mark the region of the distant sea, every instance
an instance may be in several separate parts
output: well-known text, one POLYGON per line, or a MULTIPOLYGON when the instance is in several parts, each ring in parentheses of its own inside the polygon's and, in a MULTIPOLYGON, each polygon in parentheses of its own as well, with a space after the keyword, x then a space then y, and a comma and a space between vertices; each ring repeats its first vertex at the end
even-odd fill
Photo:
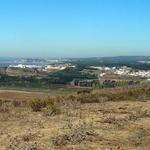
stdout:
POLYGON ((0 63, 0 66, 4 66, 15 65, 23 64, 24 65, 35 65, 42 66, 50 64, 51 63, 0 63))

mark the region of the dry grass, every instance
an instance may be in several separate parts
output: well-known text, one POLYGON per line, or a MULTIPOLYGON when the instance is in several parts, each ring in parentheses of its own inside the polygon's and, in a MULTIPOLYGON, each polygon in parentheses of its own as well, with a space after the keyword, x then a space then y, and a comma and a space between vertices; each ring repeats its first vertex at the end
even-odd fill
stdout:
POLYGON ((50 96, 43 93, 39 96, 34 93, 18 93, 10 94, 3 96, 1 94, 0 107, 0 150, 93 150, 118 150, 116 149, 125 150, 150 150, 149 140, 150 142, 150 95, 148 87, 137 87, 132 88, 121 88, 92 91, 91 93, 84 93, 68 95, 50 96))

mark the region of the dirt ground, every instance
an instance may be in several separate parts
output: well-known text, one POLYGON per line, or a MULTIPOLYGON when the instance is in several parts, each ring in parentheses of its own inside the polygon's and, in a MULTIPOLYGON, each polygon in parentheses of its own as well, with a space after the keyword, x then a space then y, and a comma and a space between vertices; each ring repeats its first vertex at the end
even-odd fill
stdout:
POLYGON ((25 91, 11 90, 0 90, 0 99, 15 100, 27 100, 33 98, 35 98, 40 97, 38 98, 45 96, 51 95, 50 93, 42 92, 35 92, 25 91))
MULTIPOLYGON (((72 102, 63 104, 60 108, 60 112, 54 115, 50 115, 43 110, 39 112, 33 112, 30 107, 25 107, 21 106, 15 107, 10 104, 4 109, 0 111, 0 150, 150 150, 150 103, 149 99, 144 101, 125 101, 111 102, 93 103, 81 104, 78 102, 72 102)), ((41 93, 37 94, 36 92, 34 96, 34 94, 29 92, 23 93, 19 93, 14 92, 14 94, 10 93, 6 94, 7 91, 0 92, 0 97, 6 98, 11 100, 23 97, 30 98, 32 94, 33 98, 42 94, 41 93)))

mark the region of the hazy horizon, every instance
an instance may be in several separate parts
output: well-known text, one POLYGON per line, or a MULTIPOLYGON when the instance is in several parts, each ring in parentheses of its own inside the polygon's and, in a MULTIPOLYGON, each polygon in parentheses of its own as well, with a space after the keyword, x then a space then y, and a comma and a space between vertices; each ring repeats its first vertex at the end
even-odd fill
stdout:
POLYGON ((36 56, 32 57, 9 57, 5 56, 7 57, 1 57, 0 55, 0 60, 6 60, 13 59, 11 60, 20 59, 81 59, 96 58, 112 58, 127 57, 134 57, 132 58, 137 57, 141 58, 139 57, 143 58, 142 57, 148 58, 146 57, 150 58, 150 56, 141 56, 143 55, 139 56, 141 55, 135 56, 137 55, 132 55, 130 56, 97 56, 93 57, 95 56, 91 57, 47 57, 49 56, 45 57, 40 57, 36 56))
POLYGON ((14 59, 18 58, 19 59, 29 59, 27 58, 31 59, 29 58, 33 59, 31 58, 36 59, 36 58, 39 59, 63 59, 67 58, 65 59, 69 58, 67 59, 71 58, 69 59, 74 58, 100 58, 111 57, 109 58, 114 57, 150 57, 150 55, 145 56, 147 55, 113 55, 111 56, 89 56, 85 57, 87 56, 83 57, 85 56, 80 57, 76 56, 78 57, 62 57, 56 56, 56 57, 42 56, 23 56, 25 57, 19 56, 0 56, 0 59, 6 58, 7 60, 7 58, 14 59))
POLYGON ((0 9, 0 57, 45 57, 60 58, 103 57, 126 56, 150 56, 150 18, 150 1, 146 0, 105 0, 107 1, 99 0, 94 0, 90 1, 84 0, 42 0, 44 1, 36 0, 28 0, 24 1, 16 0, 6 0, 1 2, 0 9))

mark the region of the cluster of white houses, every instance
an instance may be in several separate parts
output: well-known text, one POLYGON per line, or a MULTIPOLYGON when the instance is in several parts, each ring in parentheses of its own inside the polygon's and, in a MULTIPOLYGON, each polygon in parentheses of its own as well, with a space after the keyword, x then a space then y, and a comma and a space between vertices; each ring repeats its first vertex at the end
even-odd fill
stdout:
POLYGON ((49 65, 29 65, 19 64, 17 65, 11 65, 8 67, 13 68, 23 68, 21 69, 28 68, 36 68, 41 70, 41 71, 56 70, 61 70, 71 67, 75 67, 75 65, 67 64, 63 64, 49 65))
POLYGON ((118 67, 101 67, 91 66, 91 68, 93 68, 103 71, 98 75, 101 77, 105 75, 109 72, 110 73, 111 71, 111 73, 123 76, 124 75, 133 76, 137 76, 141 77, 150 78, 150 70, 135 70, 131 68, 126 66, 118 67))
POLYGON ((150 70, 137 70, 127 69, 129 68, 125 69, 119 68, 121 69, 116 70, 114 73, 119 75, 123 75, 134 76, 138 76, 148 78, 150 78, 150 70))

